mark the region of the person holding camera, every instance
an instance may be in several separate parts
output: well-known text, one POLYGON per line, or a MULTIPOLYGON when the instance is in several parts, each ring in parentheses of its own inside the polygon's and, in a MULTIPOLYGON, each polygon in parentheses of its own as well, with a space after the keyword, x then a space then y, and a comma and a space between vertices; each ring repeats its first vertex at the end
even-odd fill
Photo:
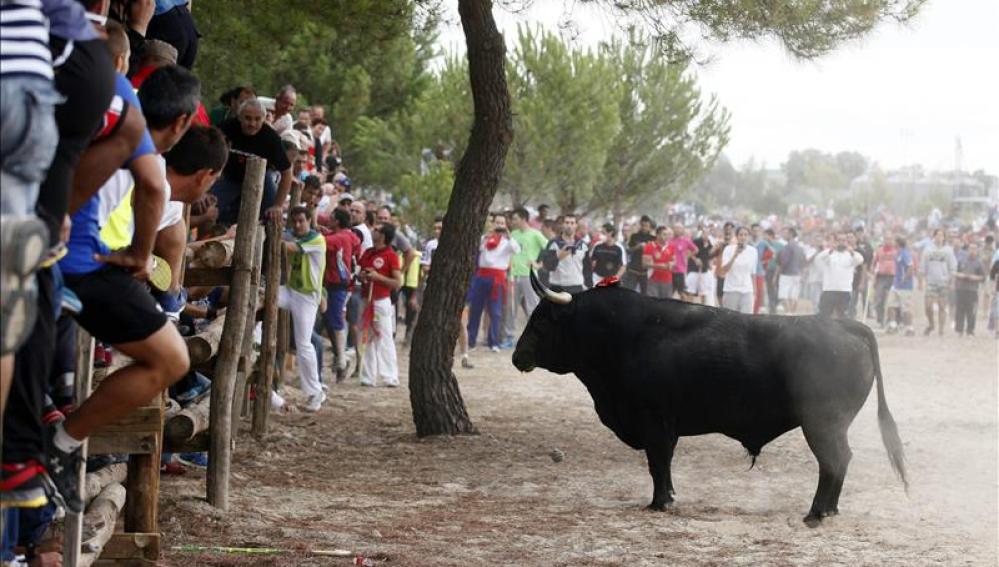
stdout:
POLYGON ((822 293, 819 300, 819 316, 842 318, 847 315, 851 297, 855 269, 864 263, 864 257, 849 244, 847 234, 838 232, 835 236, 835 245, 827 241, 824 245, 824 250, 817 255, 815 261, 823 266, 823 274, 822 293))
POLYGON ((722 298, 722 307, 738 311, 747 314, 754 314, 754 278, 758 262, 759 253, 756 247, 749 244, 750 230, 744 226, 737 229, 735 235, 735 241, 730 243, 723 249, 719 266, 716 271, 717 278, 724 281, 724 290, 722 298))
POLYGON ((487 339, 489 348, 496 353, 500 350, 502 313, 508 289, 507 273, 513 256, 521 251, 521 245, 511 237, 507 228, 506 217, 500 213, 493 217, 493 230, 483 237, 479 249, 478 268, 469 289, 468 343, 471 348, 475 347, 483 310, 488 306, 490 322, 487 339))
POLYGON ((570 213, 562 217, 560 235, 549 242, 542 256, 542 262, 549 273, 549 281, 551 289, 558 291, 565 291, 571 293, 578 293, 584 291, 584 262, 589 248, 584 241, 576 239, 577 221, 576 215, 570 213))

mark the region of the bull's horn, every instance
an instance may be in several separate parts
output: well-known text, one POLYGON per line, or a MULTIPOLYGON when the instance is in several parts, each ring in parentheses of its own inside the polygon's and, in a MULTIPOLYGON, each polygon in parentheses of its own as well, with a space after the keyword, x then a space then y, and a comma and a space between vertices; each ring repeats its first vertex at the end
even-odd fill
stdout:
POLYGON ((538 279, 533 269, 530 270, 530 281, 533 289, 541 298, 546 299, 556 304, 565 305, 571 302, 572 298, 571 294, 567 292, 556 292, 549 289, 542 284, 538 279))

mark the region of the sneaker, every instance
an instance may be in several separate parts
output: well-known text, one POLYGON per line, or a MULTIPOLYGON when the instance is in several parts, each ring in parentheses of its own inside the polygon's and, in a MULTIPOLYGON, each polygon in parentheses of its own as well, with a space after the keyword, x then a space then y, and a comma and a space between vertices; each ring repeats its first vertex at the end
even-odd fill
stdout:
POLYGON ((308 412, 317 412, 321 408, 322 404, 326 399, 326 395, 322 391, 317 394, 310 396, 307 403, 303 409, 308 412))
POLYGON ((57 490, 64 506, 69 512, 78 513, 83 512, 83 503, 80 495, 79 478, 80 467, 83 466, 80 450, 78 449, 68 453, 61 450, 54 444, 55 427, 51 425, 45 428, 47 455, 47 474, 57 490))
POLYGON ((385 386, 389 388, 397 388, 400 386, 399 382, 387 382, 386 381, 385 386))
POLYGON ((207 452, 191 452, 189 453, 182 453, 178 455, 178 461, 183 464, 200 469, 207 469, 209 461, 207 452))
POLYGON ((490 346, 490 351, 494 353, 496 353, 500 352, 500 346, 495 345, 491 347, 490 346))
POLYGON ((72 290, 65 286, 61 291, 61 308, 63 313, 74 315, 78 314, 83 310, 82 302, 76 294, 72 290))
POLYGON ((926 336, 928 336, 933 332, 934 328, 933 326, 929 326, 925 329, 924 330, 923 335, 926 336))
POLYGON ((502 349, 507 350, 512 349, 516 346, 515 345, 512 339, 509 339, 499 345, 499 348, 502 349))
POLYGON ((0 225, 0 255, 3 259, 0 282, 0 354, 4 355, 15 352, 26 340, 33 328, 37 315, 37 289, 35 284, 34 275, 46 255, 49 236, 47 226, 36 217, 5 217, 0 225))
POLYGON ((466 355, 461 358, 461 364, 462 368, 469 369, 473 369, 474 365, 470 362, 466 355))
POLYGON ((206 377, 200 373, 195 371, 193 375, 194 384, 185 391, 179 392, 172 397, 182 406, 187 406, 197 402, 202 399, 210 393, 212 382, 206 377))
POLYGON ((907 328, 905 332, 905 336, 910 337, 916 336, 915 335, 915 331, 913 328, 909 327, 910 328, 907 328))
POLYGON ((366 387, 373 387, 376 385, 372 382, 363 380, 360 383, 361 386, 366 387))
POLYGON ((286 404, 285 400, 281 395, 276 392, 272 390, 270 398, 271 408, 273 410, 281 410, 286 404))
POLYGON ((180 318, 180 315, 187 303, 187 291, 182 287, 176 294, 172 294, 165 292, 154 294, 159 305, 165 314, 171 321, 178 322, 180 318))
POLYGON ((3 463, 0 478, 0 492, 2 496, 2 508, 39 508, 45 506, 49 501, 48 495, 54 491, 44 474, 45 470, 43 466, 36 461, 32 460, 25 463, 3 463))
POLYGON ((336 368, 335 373, 335 382, 338 384, 342 383, 346 380, 346 376, 347 372, 345 367, 343 368, 336 368))

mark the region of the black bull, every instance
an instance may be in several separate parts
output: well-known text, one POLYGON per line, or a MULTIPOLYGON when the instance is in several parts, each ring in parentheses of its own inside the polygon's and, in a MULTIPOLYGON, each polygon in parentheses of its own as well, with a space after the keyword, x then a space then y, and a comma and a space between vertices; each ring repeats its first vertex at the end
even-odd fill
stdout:
POLYGON ((532 274, 532 284, 543 299, 531 317, 513 355, 513 363, 523 373, 538 367, 560 374, 574 373, 588 389, 601 422, 632 448, 645 451, 654 487, 650 509, 663 510, 672 503, 671 461, 678 437, 720 433, 739 441, 755 459, 764 445, 799 425, 819 465, 819 481, 811 508, 804 520, 810 526, 818 525, 823 517, 838 513, 838 502, 851 454, 846 433, 876 380, 878 396, 878 422, 892 467, 906 484, 902 444, 885 399, 876 340, 871 329, 857 322, 810 317, 754 316, 671 300, 656 300, 616 286, 598 288, 573 296, 549 291, 532 274))

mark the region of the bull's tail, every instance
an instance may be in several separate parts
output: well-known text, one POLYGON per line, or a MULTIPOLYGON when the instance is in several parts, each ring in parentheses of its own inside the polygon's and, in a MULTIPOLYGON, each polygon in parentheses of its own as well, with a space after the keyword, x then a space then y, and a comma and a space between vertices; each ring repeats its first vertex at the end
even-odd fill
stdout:
POLYGON ((908 481, 906 476, 903 446, 896 423, 888 407, 883 386, 883 378, 880 366, 879 351, 876 338, 872 330, 864 324, 851 325, 851 330, 860 333, 868 344, 870 349, 876 381, 878 404, 878 422, 883 443, 887 451, 891 466, 902 482, 908 493, 908 481))

